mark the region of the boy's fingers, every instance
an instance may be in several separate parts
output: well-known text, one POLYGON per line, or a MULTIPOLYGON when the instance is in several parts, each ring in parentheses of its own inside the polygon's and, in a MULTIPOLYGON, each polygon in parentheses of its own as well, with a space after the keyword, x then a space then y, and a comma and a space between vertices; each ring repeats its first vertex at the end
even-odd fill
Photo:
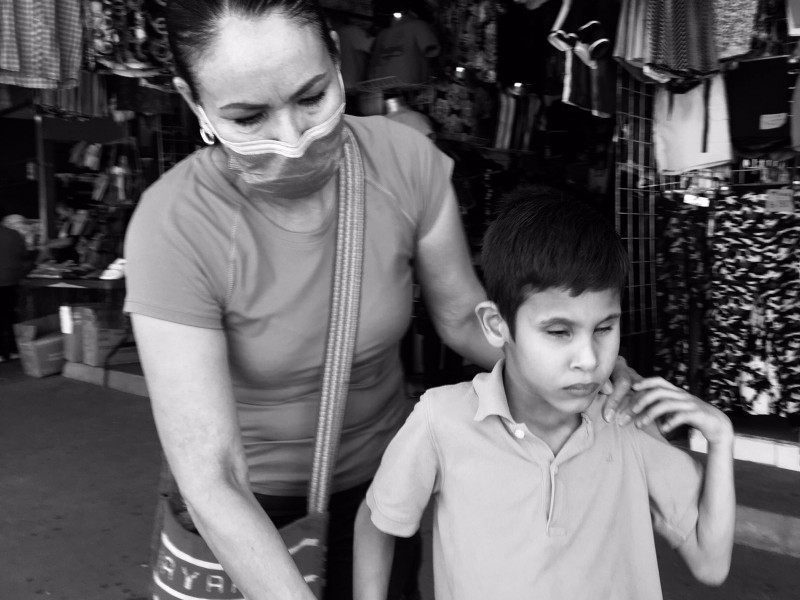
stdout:
POLYGON ((624 358, 618 355, 610 382, 604 383, 603 392, 609 394, 604 406, 603 417, 607 422, 611 422, 615 414, 625 411, 628 406, 628 398, 632 383, 640 378, 638 374, 628 366, 624 358), (609 392, 605 391, 609 387, 613 388, 609 392))

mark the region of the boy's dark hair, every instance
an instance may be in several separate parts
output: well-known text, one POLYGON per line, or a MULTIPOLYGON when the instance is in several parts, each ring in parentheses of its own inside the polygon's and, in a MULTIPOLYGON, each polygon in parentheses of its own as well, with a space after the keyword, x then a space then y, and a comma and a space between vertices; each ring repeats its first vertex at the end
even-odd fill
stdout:
POLYGON ((567 289, 574 297, 587 291, 618 290, 622 292, 630 267, 630 262, 621 240, 610 222, 590 205, 565 195, 560 189, 543 186, 528 186, 520 189, 508 196, 500 208, 497 218, 492 222, 485 233, 482 251, 482 266, 488 298, 496 304, 500 313, 506 321, 513 337, 516 312, 529 294, 552 288, 567 289))

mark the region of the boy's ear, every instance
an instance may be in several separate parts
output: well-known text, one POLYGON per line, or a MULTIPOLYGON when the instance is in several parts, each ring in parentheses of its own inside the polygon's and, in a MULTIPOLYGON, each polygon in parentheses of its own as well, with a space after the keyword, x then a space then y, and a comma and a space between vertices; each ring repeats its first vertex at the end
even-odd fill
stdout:
POLYGON ((509 328, 505 320, 501 315, 495 303, 490 301, 483 301, 476 306, 475 311, 481 325, 482 330, 487 340, 493 347, 502 348, 506 343, 511 341, 511 337, 509 328))

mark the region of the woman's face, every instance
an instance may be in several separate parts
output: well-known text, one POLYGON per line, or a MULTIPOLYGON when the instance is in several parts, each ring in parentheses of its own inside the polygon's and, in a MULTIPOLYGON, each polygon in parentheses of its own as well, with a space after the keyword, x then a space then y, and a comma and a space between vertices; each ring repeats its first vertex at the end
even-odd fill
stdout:
POLYGON ((280 13, 273 13, 256 20, 228 17, 221 24, 217 38, 195 67, 200 102, 208 118, 221 137, 232 142, 270 139, 292 144, 308 129, 325 121, 343 102, 337 69, 315 28, 289 20, 280 13))

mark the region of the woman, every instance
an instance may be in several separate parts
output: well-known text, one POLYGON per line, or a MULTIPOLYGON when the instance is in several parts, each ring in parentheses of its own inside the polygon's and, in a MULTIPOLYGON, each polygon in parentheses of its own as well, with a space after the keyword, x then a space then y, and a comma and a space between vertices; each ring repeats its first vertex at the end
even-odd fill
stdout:
MULTIPOLYGON (((351 598, 352 526, 355 512, 388 442, 407 413, 398 345, 410 321, 413 269, 441 339, 462 356, 489 369, 498 356, 484 341, 472 310, 485 297, 471 264, 450 179, 452 162, 415 131, 380 117, 342 117, 344 97, 335 34, 330 33, 314 0, 170 0, 168 24, 177 73, 175 85, 200 119, 204 139, 221 143, 199 151, 177 165, 143 194, 127 236, 128 292, 126 307, 132 318, 153 405, 154 417, 166 456, 196 526, 247 599, 312 598, 275 529, 303 515, 316 420, 334 252, 338 167, 344 126, 354 133, 365 161, 367 218, 360 321, 342 442, 333 485, 327 598, 351 598), (286 160, 286 147, 311 143, 299 159, 286 160), (243 156, 241 141, 265 149, 261 154, 243 156)), ((628 387, 618 384, 618 398, 628 387)))

